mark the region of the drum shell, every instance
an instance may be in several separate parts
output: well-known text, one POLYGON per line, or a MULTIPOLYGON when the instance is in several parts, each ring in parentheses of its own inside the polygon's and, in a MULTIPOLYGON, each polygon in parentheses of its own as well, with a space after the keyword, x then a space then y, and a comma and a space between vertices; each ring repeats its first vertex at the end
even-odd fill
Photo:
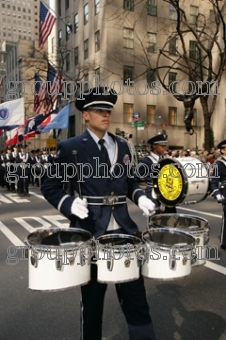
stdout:
POLYGON ((181 231, 177 231, 173 229, 169 228, 157 228, 155 229, 150 229, 142 234, 143 241, 145 242, 147 249, 147 253, 145 257, 146 258, 142 265, 141 274, 144 276, 149 278, 166 280, 177 279, 189 275, 191 272, 192 264, 195 260, 193 249, 195 243, 195 239, 189 234, 181 231), (168 244, 155 240, 155 232, 158 240, 160 233, 167 238, 172 235, 175 240, 175 244, 174 242, 168 244), (177 242, 177 238, 179 240, 187 241, 185 242, 177 242), (152 240, 149 239, 149 236, 154 239, 152 240), (173 250, 175 249, 175 255, 173 250))
POLYGON ((92 236, 90 233, 80 229, 74 228, 67 228, 62 229, 58 228, 51 228, 47 230, 39 230, 35 233, 29 234, 25 242, 28 247, 28 288, 33 290, 46 291, 52 291, 65 289, 85 284, 89 282, 91 278, 91 266, 90 261, 92 254, 92 236), (91 238, 87 241, 83 242, 78 246, 73 242, 64 243, 58 246, 54 245, 55 246, 39 244, 38 237, 44 233, 51 235, 53 235, 60 232, 67 233, 70 235, 77 235, 81 233, 87 237, 85 238, 91 238), (35 244, 31 240, 37 236, 35 244))
POLYGON ((149 225, 152 228, 173 228, 184 231, 192 235, 195 239, 195 249, 197 257, 196 261, 192 266, 197 266, 202 265, 206 263, 207 253, 207 245, 209 241, 209 233, 210 229, 207 220, 203 218, 196 216, 185 214, 159 214, 150 218, 149 225))
POLYGON ((98 268, 97 275, 97 281, 103 283, 119 283, 131 281, 136 280, 140 277, 140 273, 141 259, 140 261, 137 255, 137 252, 142 249, 142 243, 140 239, 136 237, 128 235, 120 234, 108 234, 110 235, 105 235, 98 238, 97 255, 97 264, 98 268), (123 245, 117 246, 106 246, 101 242, 112 239, 116 240, 121 238, 125 238, 127 242, 123 245))
MULTIPOLYGON (((209 184, 209 176, 208 171, 200 160, 196 158, 190 157, 183 157, 181 158, 168 158, 160 161, 160 174, 163 167, 169 165, 175 166, 178 170, 182 179, 183 184, 175 198, 170 199, 162 194, 161 189, 159 186, 159 178, 155 177, 153 178, 154 186, 154 190, 158 200, 163 204, 170 207, 178 205, 187 204, 192 204, 200 202, 205 199, 208 194, 209 184), (179 196, 180 190, 181 192, 179 196)), ((167 176, 163 175, 162 179, 163 183, 163 187, 167 187, 167 176)), ((174 180, 174 175, 169 177, 174 180)), ((170 171, 170 174, 173 174, 173 171, 170 171)))

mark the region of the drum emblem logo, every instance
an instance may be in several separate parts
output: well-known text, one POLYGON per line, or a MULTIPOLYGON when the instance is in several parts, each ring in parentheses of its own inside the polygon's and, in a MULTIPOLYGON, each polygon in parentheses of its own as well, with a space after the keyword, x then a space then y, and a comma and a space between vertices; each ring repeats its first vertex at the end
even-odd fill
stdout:
POLYGON ((0 120, 6 120, 9 116, 9 110, 7 108, 3 108, 1 109, 0 110, 0 120))
POLYGON ((158 187, 160 192, 163 197, 164 198, 170 201, 174 201, 175 200, 181 195, 183 188, 183 183, 182 176, 178 169, 174 166, 170 165, 167 165, 163 166, 159 173, 158 182, 158 187))

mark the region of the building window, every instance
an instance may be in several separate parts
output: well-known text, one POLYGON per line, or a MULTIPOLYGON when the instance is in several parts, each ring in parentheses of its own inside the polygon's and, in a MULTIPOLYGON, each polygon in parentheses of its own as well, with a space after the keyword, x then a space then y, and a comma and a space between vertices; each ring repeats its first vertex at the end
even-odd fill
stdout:
POLYGON ((175 8, 172 4, 169 4, 169 18, 173 20, 177 20, 177 12, 175 8))
POLYGON ((88 45, 89 41, 87 38, 84 42, 84 59, 87 59, 89 54, 89 50, 88 45))
POLYGON ((99 29, 96 33, 95 31, 95 52, 99 51, 100 49, 100 31, 99 29))
POLYGON ((169 54, 172 55, 177 55, 178 45, 178 39, 175 37, 171 39, 169 43, 169 54))
POLYGON ((133 81, 134 77, 134 67, 130 66, 124 66, 123 69, 123 83, 127 83, 128 79, 130 82, 133 81))
POLYGON ((123 8, 127 10, 134 11, 134 0, 124 0, 123 3, 123 8))
POLYGON ((84 77, 84 91, 88 91, 89 89, 89 79, 88 74, 85 74, 84 77))
POLYGON ((197 23, 197 19, 199 12, 199 8, 196 6, 192 6, 191 4, 190 9, 190 20, 191 24, 195 24, 197 23))
POLYGON ((124 28, 123 31, 123 46, 124 48, 128 48, 133 49, 134 47, 134 33, 133 29, 128 28, 124 28))
POLYGON ((191 41, 190 39, 189 44, 189 56, 191 60, 197 61, 199 58, 199 51, 197 47, 197 42, 195 41, 191 41))
POLYGON ((95 86, 99 86, 98 85, 100 81, 100 68, 96 68, 98 69, 95 69, 95 86))
POLYGON ((65 3, 65 9, 67 10, 69 7, 69 0, 66 0, 65 3))
POLYGON ((58 43, 59 47, 62 46, 62 30, 59 30, 58 33, 58 43))
POLYGON ((67 23, 66 28, 66 41, 70 39, 69 38, 71 33, 71 27, 70 23, 67 23))
POLYGON ((155 122, 156 106, 152 105, 147 105, 147 123, 150 124, 154 124, 155 122))
POLYGON ((146 1, 147 5, 147 14, 153 16, 157 16, 157 0, 148 0, 146 1))
POLYGON ((61 1, 63 0, 58 0, 58 14, 60 17, 62 13, 61 12, 61 1))
POLYGON ((156 81, 156 72, 153 70, 148 70, 146 75, 147 77, 147 83, 149 87, 149 88, 153 88, 154 84, 152 83, 156 81))
POLYGON ((95 0, 95 15, 99 13, 100 11, 100 0, 95 0))
POLYGON ((69 71, 70 69, 70 56, 69 52, 66 56, 66 71, 69 71))
POLYGON ((148 31, 147 36, 147 51, 151 53, 156 53, 156 47, 157 35, 154 33, 149 33, 148 31))
POLYGON ((124 103, 123 106, 123 122, 126 123, 130 123, 132 122, 133 110, 133 106, 135 105, 128 103, 124 103))
POLYGON ((171 72, 169 72, 168 84, 170 88, 168 89, 170 89, 170 93, 176 93, 176 83, 177 73, 171 72))
POLYGON ((75 14, 74 19, 74 33, 78 32, 78 14, 79 13, 75 14))
POLYGON ((74 65, 76 66, 79 62, 78 47, 78 46, 74 48, 74 65))
POLYGON ((169 125, 177 125, 177 108, 175 107, 169 107, 168 109, 168 113, 169 125))
POLYGON ((84 25, 88 22, 89 12, 88 4, 87 3, 84 7, 84 25))

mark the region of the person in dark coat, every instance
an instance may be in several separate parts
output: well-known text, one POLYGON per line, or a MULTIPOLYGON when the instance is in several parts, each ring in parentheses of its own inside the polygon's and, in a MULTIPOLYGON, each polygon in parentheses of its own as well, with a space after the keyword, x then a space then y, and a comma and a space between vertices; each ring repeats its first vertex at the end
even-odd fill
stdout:
MULTIPOLYGON (((47 200, 64 215, 69 218, 71 227, 83 228, 96 237, 113 233, 128 234, 133 235, 138 231, 138 227, 129 215, 126 201, 127 197, 135 203, 147 215, 155 210, 155 204, 149 199, 139 187, 133 176, 132 169, 130 165, 131 156, 127 142, 108 132, 110 124, 112 111, 117 99, 115 91, 103 88, 93 88, 77 98, 75 104, 77 109, 81 111, 87 125, 87 129, 83 134, 59 143, 55 164, 51 170, 51 178, 47 176, 42 186, 42 193, 47 200), (82 197, 72 197, 63 190, 63 179, 66 175, 73 178, 73 187, 77 193, 81 192, 82 197), (80 189, 78 185, 78 177, 73 174, 73 164, 75 164, 75 153, 77 157, 77 162, 80 166, 80 189), (54 177, 54 167, 57 172, 57 163, 59 168, 59 176, 54 177), (66 168, 65 164, 71 165, 66 168)), ((116 289, 119 300, 128 325, 130 340, 152 340, 156 339, 145 291, 143 278, 141 275, 137 280, 116 284, 116 289)), ((102 340, 102 319, 104 300, 107 284, 101 283, 97 281, 95 269, 95 264, 92 269, 92 278, 89 283, 81 287, 82 297, 82 340, 102 340)))
POLYGON ((212 194, 218 202, 222 204, 223 212, 221 230, 220 240, 222 249, 226 250, 226 140, 224 140, 219 143, 217 147, 220 151, 222 156, 217 159, 215 163, 215 165, 217 165, 215 169, 216 169, 215 174, 212 174, 211 179, 211 188, 212 194))

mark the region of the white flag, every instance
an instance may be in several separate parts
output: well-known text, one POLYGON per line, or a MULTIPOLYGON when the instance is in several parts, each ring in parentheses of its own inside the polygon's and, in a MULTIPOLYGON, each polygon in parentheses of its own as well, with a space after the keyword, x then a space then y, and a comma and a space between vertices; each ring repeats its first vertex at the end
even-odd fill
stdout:
POLYGON ((22 125, 24 122, 24 98, 20 98, 15 100, 5 102, 1 104, 0 105, 0 128, 3 127, 7 127, 11 128, 22 125))

